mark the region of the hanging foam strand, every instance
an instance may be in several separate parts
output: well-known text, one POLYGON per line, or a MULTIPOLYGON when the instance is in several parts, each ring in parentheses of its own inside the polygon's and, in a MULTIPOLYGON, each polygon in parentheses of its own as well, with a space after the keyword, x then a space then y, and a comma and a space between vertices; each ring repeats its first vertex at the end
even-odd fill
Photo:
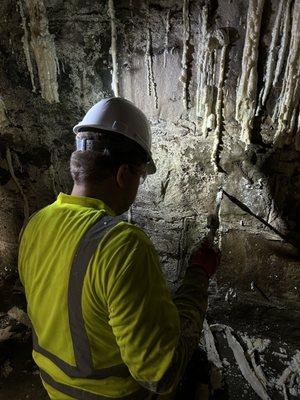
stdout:
MULTIPOLYGON (((26 0, 26 3, 30 18, 30 23, 31 39, 30 44, 34 54, 37 66, 40 86, 41 88, 41 96, 50 103, 59 102, 58 85, 57 76, 59 73, 59 67, 54 39, 54 36, 49 33, 49 23, 47 18, 46 9, 43 0, 26 0)), ((26 35, 26 22, 23 18, 22 24, 25 23, 24 38, 23 45, 29 72, 32 68, 28 47, 28 32, 26 35)), ((20 11, 22 15, 21 8, 20 11)))
POLYGON ((208 31, 208 10, 207 6, 204 6, 201 11, 199 18, 199 24, 201 28, 199 36, 199 45, 197 59, 197 64, 198 68, 197 75, 196 111, 197 119, 197 124, 201 118, 202 120, 202 132, 205 137, 209 131, 215 129, 215 122, 216 118, 214 112, 214 97, 215 75, 215 69, 216 65, 215 60, 215 54, 218 42, 208 31))
POLYGON ((283 66, 286 52, 288 45, 289 34, 290 26, 290 10, 291 0, 287 0, 287 2, 285 2, 284 17, 283 26, 283 30, 281 42, 278 55, 278 61, 276 67, 275 73, 274 75, 273 86, 276 86, 278 82, 283 66))
POLYGON ((198 40, 197 61, 196 63, 197 67, 197 75, 196 79, 197 83, 196 98, 196 111, 197 123, 200 116, 200 101, 201 97, 200 96, 202 84, 203 61, 203 54, 202 47, 203 33, 202 35, 203 28, 202 17, 202 13, 200 13, 199 18, 199 26, 201 26, 201 28, 198 36, 198 40))
POLYGON ((208 33, 207 28, 208 10, 207 6, 204 6, 201 11, 199 17, 199 26, 201 27, 199 35, 198 43, 199 43, 198 49, 197 64, 197 82, 196 105, 196 113, 197 117, 201 117, 201 108, 202 110, 201 104, 203 84, 204 67, 205 47, 205 39, 208 33))
POLYGON ((300 48, 299 34, 300 28, 300 0, 295 0, 293 11, 293 15, 290 42, 289 52, 286 65, 281 92, 277 107, 274 112, 273 118, 274 122, 278 118, 278 124, 275 136, 274 137, 274 143, 277 145, 282 145, 284 141, 282 140, 285 133, 293 133, 296 124, 300 95, 300 81, 299 70, 300 48))
POLYGON ((264 0, 250 0, 249 3, 247 17, 247 27, 243 52, 242 63, 242 70, 236 96, 236 119, 241 125, 242 130, 241 139, 246 145, 249 145, 251 141, 251 135, 253 120, 255 114, 256 106, 257 80, 257 70, 258 48, 260 33, 261 20, 264 4, 264 0))
POLYGON ((274 26, 272 30, 272 34, 270 47, 268 53, 267 63, 266 70, 264 77, 264 85, 260 93, 259 100, 259 104, 256 113, 257 116, 264 105, 265 105, 267 97, 271 88, 274 77, 275 70, 278 53, 278 48, 277 44, 280 32, 280 27, 282 19, 283 7, 286 0, 281 0, 278 8, 274 26))
POLYGON ((23 48, 26 60, 27 66, 27 68, 29 72, 32 86, 32 90, 35 94, 36 88, 34 78, 33 65, 31 59, 29 45, 29 32, 28 34, 26 19, 22 2, 22 0, 20 0, 18 3, 19 8, 21 17, 21 23, 23 30, 24 33, 22 38, 23 48))
POLYGON ((154 76, 153 66, 152 47, 152 43, 151 30, 148 26, 147 33, 146 49, 145 56, 145 63, 147 75, 147 79, 148 95, 150 96, 154 95, 154 100, 155 108, 158 109, 158 102, 157 87, 154 76))
POLYGON ((219 154, 221 138, 222 129, 221 124, 222 118, 223 96, 223 90, 225 74, 225 67, 227 50, 229 42, 229 38, 227 33, 223 30, 219 29, 216 33, 221 49, 219 69, 219 73, 217 89, 216 109, 215 113, 216 117, 216 126, 214 132, 214 140, 212 154, 212 162, 214 166, 216 172, 220 171, 219 162, 219 154))
POLYGON ((167 11, 166 20, 166 29, 165 33, 164 50, 164 68, 166 68, 166 64, 168 51, 169 40, 170 22, 170 10, 167 11))
POLYGON ((114 96, 119 97, 119 88, 118 71, 117 50, 117 37, 116 22, 115 15, 114 0, 108 0, 108 9, 110 18, 111 26, 111 45, 110 52, 112 59, 112 83, 111 85, 114 96))
MULTIPOLYGON (((274 86, 275 88, 279 81, 280 75, 282 71, 286 57, 286 53, 288 48, 289 43, 290 29, 291 20, 290 11, 291 0, 288 0, 288 3, 284 15, 285 13, 283 24, 283 30, 280 47, 279 49, 278 60, 276 67, 275 74, 273 82, 273 88, 274 86)), ((272 118, 274 122, 278 117, 278 113, 280 102, 281 101, 277 101, 274 108, 272 118)))
POLYGON ((151 47, 150 38, 150 34, 151 32, 149 27, 147 30, 146 46, 145 59, 145 64, 147 76, 147 83, 148 95, 151 96, 152 94, 152 83, 151 79, 152 75, 151 54, 151 47))
POLYGON ((183 26, 183 48, 181 66, 182 66, 181 73, 180 81, 182 82, 183 86, 183 103, 186 110, 188 108, 187 87, 187 80, 188 68, 187 61, 188 43, 190 35, 189 10, 189 0, 183 0, 183 10, 182 14, 183 26))

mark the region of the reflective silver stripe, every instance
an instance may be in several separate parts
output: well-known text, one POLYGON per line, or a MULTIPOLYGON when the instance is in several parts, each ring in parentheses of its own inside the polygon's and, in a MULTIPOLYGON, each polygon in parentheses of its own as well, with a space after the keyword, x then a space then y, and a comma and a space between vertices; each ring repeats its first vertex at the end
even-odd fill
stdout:
POLYGON ((78 400, 145 400, 149 394, 147 390, 142 388, 132 394, 117 398, 107 397, 99 395, 86 391, 57 382, 52 378, 48 374, 41 370, 40 373, 41 377, 45 383, 49 384, 52 387, 60 392, 65 394, 78 400))
POLYGON ((39 347, 37 336, 34 330, 32 330, 33 345, 33 349, 49 359, 50 360, 61 369, 64 373, 70 377, 74 377, 80 378, 81 376, 81 372, 77 369, 78 368, 67 363, 48 351, 40 346, 39 347))
POLYGON ((122 217, 113 217, 105 215, 84 234, 79 244, 74 257, 70 272, 68 290, 68 305, 69 323, 74 352, 76 367, 65 362, 39 345, 36 334, 33 329, 33 349, 48 358, 66 374, 70 377, 85 378, 106 378, 111 376, 122 377, 129 377, 130 373, 127 366, 123 364, 101 369, 94 369, 88 337, 85 327, 82 309, 82 292, 84 279, 88 265, 101 240, 107 232, 110 229, 122 220, 122 217))
POLYGON ((83 377, 96 377, 103 378, 113 376, 126 377, 130 375, 128 368, 125 364, 99 370, 94 370, 90 348, 84 321, 82 309, 82 292, 84 279, 88 265, 92 257, 98 246, 100 241, 108 230, 120 222, 121 218, 115 218, 105 215, 99 222, 92 226, 83 237, 80 242, 74 258, 70 273, 68 292, 68 306, 70 330, 73 343, 74 353, 76 364, 83 377))

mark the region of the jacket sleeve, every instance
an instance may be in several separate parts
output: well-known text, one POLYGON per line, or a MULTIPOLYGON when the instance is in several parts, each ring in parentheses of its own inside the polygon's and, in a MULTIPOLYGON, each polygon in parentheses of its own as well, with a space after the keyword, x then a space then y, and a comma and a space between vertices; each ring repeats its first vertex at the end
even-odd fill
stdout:
POLYGON ((174 302, 171 297, 161 270, 157 254, 150 240, 143 234, 133 232, 126 237, 126 243, 117 254, 120 265, 114 267, 120 269, 119 275, 111 282, 109 281, 106 294, 110 324, 112 328, 122 356, 132 375, 141 385, 156 393, 169 393, 176 387, 192 354, 198 343, 201 331, 202 321, 206 306, 205 293, 205 283, 194 283, 196 279, 201 281, 202 277, 193 272, 187 276, 182 287, 178 292, 174 302), (191 337, 193 337, 193 342, 191 347, 191 337))
POLYGON ((193 267, 188 267, 183 282, 175 294, 174 301, 177 307, 181 319, 192 321, 195 325, 195 329, 201 332, 204 319, 207 307, 207 299, 208 279, 206 273, 201 268, 193 267))

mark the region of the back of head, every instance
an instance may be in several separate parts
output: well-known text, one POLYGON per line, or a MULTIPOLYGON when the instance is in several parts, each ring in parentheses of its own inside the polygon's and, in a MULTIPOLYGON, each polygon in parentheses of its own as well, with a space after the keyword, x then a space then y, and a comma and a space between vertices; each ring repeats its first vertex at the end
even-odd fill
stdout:
POLYGON ((89 131, 79 132, 77 135, 77 141, 85 142, 85 150, 75 150, 71 155, 70 166, 71 174, 74 182, 79 185, 85 183, 101 183, 102 181, 115 174, 120 165, 125 164, 138 166, 149 162, 149 158, 145 150, 138 144, 125 136, 114 132, 104 131, 96 131, 91 129, 89 131))
POLYGON ((77 150, 71 155, 71 173, 75 183, 82 183, 85 181, 91 181, 98 182, 113 174, 117 167, 123 164, 132 164, 137 165, 146 164, 147 174, 155 174, 156 168, 152 159, 151 148, 151 132, 149 123, 144 113, 131 102, 122 98, 114 97, 112 98, 103 99, 89 109, 82 121, 77 124, 73 129, 76 136, 77 150))

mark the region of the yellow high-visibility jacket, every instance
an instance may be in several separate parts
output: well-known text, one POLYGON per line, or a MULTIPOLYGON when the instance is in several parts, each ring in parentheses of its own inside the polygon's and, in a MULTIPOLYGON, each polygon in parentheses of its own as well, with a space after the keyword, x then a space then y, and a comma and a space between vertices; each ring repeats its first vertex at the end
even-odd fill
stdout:
POLYGON ((173 301, 167 288, 153 244, 141 229, 129 223, 113 220, 114 214, 102 201, 91 198, 68 195, 61 193, 55 202, 34 214, 20 236, 19 263, 19 274, 24 287, 28 305, 28 314, 32 323, 34 344, 33 357, 40 370, 43 383, 51 399, 60 400, 77 398, 94 400, 111 398, 120 399, 151 399, 151 392, 169 393, 174 390, 190 357, 188 341, 183 338, 181 331, 181 319, 195 323, 200 333, 207 304, 207 279, 200 269, 190 268, 184 282, 173 301), (105 228, 100 236, 98 231, 105 228))

